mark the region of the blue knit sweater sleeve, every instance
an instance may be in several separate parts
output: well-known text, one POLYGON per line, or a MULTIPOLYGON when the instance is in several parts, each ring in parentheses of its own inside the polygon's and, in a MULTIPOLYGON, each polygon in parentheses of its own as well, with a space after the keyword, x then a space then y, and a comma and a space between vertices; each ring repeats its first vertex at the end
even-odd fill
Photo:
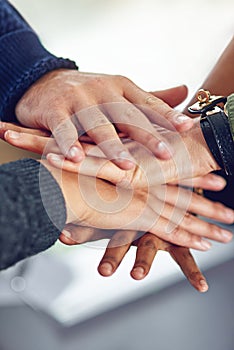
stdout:
POLYGON ((17 121, 14 113, 16 104, 30 86, 44 74, 55 69, 64 68, 73 69, 77 69, 76 63, 67 59, 59 58, 48 52, 42 45, 39 40, 37 35, 29 25, 11 4, 6 0, 0 0, 0 119, 6 121, 17 121))

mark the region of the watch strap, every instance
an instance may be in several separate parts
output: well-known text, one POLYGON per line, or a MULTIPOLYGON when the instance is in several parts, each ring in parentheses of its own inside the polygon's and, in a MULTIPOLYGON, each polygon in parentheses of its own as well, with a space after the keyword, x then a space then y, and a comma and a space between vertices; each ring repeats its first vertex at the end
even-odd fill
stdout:
POLYGON ((227 111, 228 118, 233 139, 234 141, 234 93, 227 97, 227 102, 225 106, 225 107, 227 111))
POLYGON ((225 170, 226 174, 230 175, 234 174, 234 143, 230 127, 229 121, 225 113, 220 110, 220 111, 211 115, 201 118, 200 124, 204 137, 209 148, 213 156, 220 167, 225 170))

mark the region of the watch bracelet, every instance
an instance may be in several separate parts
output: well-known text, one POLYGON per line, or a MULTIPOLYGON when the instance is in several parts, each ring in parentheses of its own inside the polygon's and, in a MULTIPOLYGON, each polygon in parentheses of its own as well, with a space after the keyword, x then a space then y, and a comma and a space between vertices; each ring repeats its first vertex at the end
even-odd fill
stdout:
POLYGON ((234 175, 234 143, 228 119, 226 115, 222 110, 218 112, 201 118, 200 123, 202 132, 206 142, 214 158, 222 170, 223 168, 227 175, 234 175))

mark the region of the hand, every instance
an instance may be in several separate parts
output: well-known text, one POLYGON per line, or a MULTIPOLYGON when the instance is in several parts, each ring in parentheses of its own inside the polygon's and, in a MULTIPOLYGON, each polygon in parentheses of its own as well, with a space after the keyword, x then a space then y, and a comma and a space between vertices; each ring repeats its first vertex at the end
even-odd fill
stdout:
POLYGON ((132 244, 137 247, 135 262, 131 271, 131 275, 133 279, 140 280, 145 278, 149 272, 158 250, 167 251, 180 267, 186 277, 192 286, 200 292, 205 292, 209 289, 205 278, 202 274, 188 248, 180 247, 167 242, 150 233, 145 234, 136 240, 132 241, 137 235, 137 233, 133 231, 116 231, 112 232, 104 230, 99 230, 92 228, 85 228, 80 226, 68 225, 65 232, 61 234, 60 239, 61 242, 67 245, 73 245, 80 244, 96 240, 108 238, 110 240, 103 256, 98 266, 98 270, 101 275, 106 277, 112 275, 118 268, 132 244), (77 239, 74 241, 69 237, 71 233, 77 239))
MULTIPOLYGON (((218 220, 225 223, 232 223, 234 218, 233 211, 218 203, 214 203, 188 190, 176 186, 166 185, 157 186, 150 194, 142 190, 130 190, 118 188, 111 184, 95 178, 81 175, 77 178, 76 174, 69 173, 55 168, 49 165, 47 161, 42 161, 56 179, 60 186, 64 196, 67 208, 67 224, 71 223, 79 225, 103 229, 133 230, 152 233, 161 238, 169 242, 183 246, 200 250, 206 250, 210 248, 210 243, 204 237, 221 242, 229 242, 233 235, 228 231, 221 228, 216 225, 202 220, 198 217, 191 215, 194 213, 218 220)), ((46 202, 48 198, 48 193, 43 198, 43 188, 41 193, 45 208, 49 212, 49 208, 46 202)))
POLYGON ((109 181, 120 186, 131 186, 134 188, 141 188, 147 186, 153 186, 168 182, 173 182, 188 178, 192 178, 204 175, 219 168, 208 148, 202 134, 199 122, 197 119, 192 129, 188 132, 179 134, 161 129, 165 138, 174 146, 174 155, 172 159, 165 161, 161 161, 157 159, 140 144, 132 140, 124 139, 125 145, 134 156, 136 160, 135 168, 127 171, 121 170, 105 158, 104 155, 97 146, 87 143, 91 140, 83 135, 82 140, 86 143, 82 143, 84 149, 87 155, 85 160, 78 164, 72 162, 59 155, 60 151, 56 143, 55 139, 45 135, 45 132, 23 128, 15 125, 5 123, 1 123, 1 129, 0 136, 5 138, 7 142, 15 146, 38 153, 46 155, 48 160, 53 166, 61 168, 68 171, 101 178, 109 181), (14 134, 11 130, 17 131, 14 134))
MULTIPOLYGON (((154 232, 167 240, 171 240, 172 243, 200 249, 206 249, 201 247, 202 242, 200 237, 196 236, 202 233, 206 237, 213 239, 217 239, 217 232, 215 235, 215 226, 210 227, 204 222, 199 223, 197 218, 192 217, 192 223, 195 225, 189 225, 189 220, 192 216, 184 216, 187 210, 193 211, 199 214, 219 220, 226 223, 233 223, 233 211, 218 204, 208 203, 205 199, 194 194, 190 198, 191 192, 180 192, 183 190, 176 187, 168 186, 159 186, 156 190, 154 187, 154 193, 150 201, 153 208, 153 212, 150 212, 150 217, 148 217, 145 223, 147 225, 161 215, 160 211, 164 204, 164 196, 166 189, 168 189, 167 194, 170 194, 171 198, 167 197, 168 204, 165 208, 166 212, 160 218, 154 228, 154 232), (172 212, 176 213, 174 220, 174 233, 169 235, 165 233, 170 222, 172 221, 170 216, 172 212), (180 209, 175 211, 173 206, 174 204, 178 205, 180 201, 180 209), (178 230, 175 230, 178 223, 181 220, 178 230), (177 198, 182 198, 178 203, 177 198), (185 234, 183 237, 183 231, 185 234), (186 217, 187 219, 187 225, 186 222, 186 217)), ((97 169, 100 170, 100 176, 105 175, 104 179, 111 180, 118 182, 119 180, 123 180, 123 174, 127 174, 130 173, 119 170, 122 177, 115 178, 115 169, 113 169, 114 165, 110 163, 111 167, 110 168, 112 171, 106 173, 105 168, 100 167, 99 162, 103 162, 103 159, 87 157, 84 161, 87 166, 81 169, 82 170, 88 171, 88 175, 96 175, 92 173, 93 168, 97 174, 97 169)), ((10 130, 4 134, 6 139, 14 140, 23 145, 28 136, 30 142, 38 148, 37 140, 42 140, 43 148, 48 139, 34 135, 16 133, 20 137, 17 139, 10 139, 10 130)), ((130 211, 130 217, 126 209, 118 218, 118 215, 114 215, 115 222, 110 223, 116 226, 113 228, 119 228, 119 222, 122 222, 122 218, 126 222, 126 218, 132 218, 134 203, 131 202, 132 205, 128 208, 130 211)), ((133 177, 133 187, 145 189, 146 181, 141 181, 143 177, 139 176, 137 177, 133 177)), ((71 181, 70 185, 74 187, 74 193, 78 192, 76 180, 74 177, 71 181), (74 181, 75 187, 72 184, 74 181)), ((98 224, 102 228, 108 228, 103 226, 106 221, 106 217, 101 214, 102 222, 98 224)), ((145 203, 141 201, 138 201, 139 208, 144 208, 145 203)), ((111 187, 111 195, 115 196, 115 187, 111 187)), ((2 134, 10 126, 3 125, 2 134)), ((143 224, 138 220, 134 223, 140 227, 143 224)), ((219 180, 217 186, 221 187, 225 184, 219 180)), ((198 183, 191 183, 191 180, 189 185, 200 186, 198 183)), ((212 176, 214 175, 209 175, 207 179, 217 179, 212 176)), ((103 191, 108 192, 110 188, 106 189, 104 185, 103 191)), ((156 178, 154 175, 155 182, 158 183, 158 174, 156 178)), ((106 224, 109 225, 112 217, 108 217, 109 223, 106 224)), ((71 194, 71 203, 75 202, 74 201, 71 194)), ((18 126, 13 126, 13 127, 19 131, 18 126)), ((139 171, 135 172, 135 176, 139 174, 139 171)), ((75 207, 79 203, 79 199, 75 204, 75 207)), ((96 199, 98 202, 99 198, 97 195, 96 199)), ((28 130, 34 133, 37 131, 28 130)), ((148 207, 147 213, 151 210, 148 207)), ((231 239, 226 237, 226 241, 231 239)), ((91 183, 91 189, 94 184, 91 183)), ((68 206, 71 204, 68 200, 68 206)), ((135 196, 139 198, 139 194, 135 196)), ((75 212, 78 208, 74 208, 75 212)), ((92 215, 90 211, 88 215, 92 215)), ((138 219, 142 219, 141 215, 138 219)), ((69 183, 66 187, 69 188, 69 183)), ((108 211, 107 207, 104 209, 108 211)), ((217 231, 221 233, 220 229, 217 231)), ((60 174, 59 170, 56 171, 60 174)), ((143 230, 144 224, 141 229, 143 230)), ((93 187, 95 191, 97 189, 93 187)), ((138 215, 136 210, 136 216, 138 215)), ((51 141, 53 144, 54 140, 51 141)), ((54 171, 56 170, 51 167, 54 171)), ((94 192, 90 195, 92 196, 94 192)), ((145 229, 147 232, 147 227, 145 229)))
POLYGON ((159 98, 165 99, 172 106, 183 101, 187 94, 187 88, 183 86, 157 93, 151 93, 145 92, 128 79, 124 77, 99 74, 84 73, 74 70, 60 69, 48 73, 31 86, 18 103, 16 107, 16 116, 20 123, 31 128, 45 129, 52 132, 62 154, 69 159, 75 162, 81 161, 84 157, 84 152, 78 140, 78 134, 86 132, 95 143, 99 145, 106 157, 111 160, 119 167, 123 169, 129 169, 133 167, 133 159, 126 147, 122 144, 112 123, 131 138, 143 144, 157 157, 167 160, 171 155, 172 150, 167 142, 153 127, 151 122, 170 128, 174 128, 179 131, 187 130, 194 124, 191 119, 173 109, 159 98))
MULTIPOLYGON (((201 130, 199 120, 197 119, 192 129, 185 133, 180 134, 162 129, 160 131, 171 144, 174 148, 174 155, 172 159, 161 161, 155 158, 150 152, 137 142, 125 138, 123 141, 133 155, 136 161, 135 168, 125 171, 119 169, 113 164, 105 159, 103 154, 98 147, 88 143, 84 144, 85 153, 89 156, 86 161, 77 165, 50 151, 52 143, 48 142, 48 148, 45 144, 46 139, 39 139, 26 136, 21 138, 21 144, 27 143, 26 148, 32 141, 36 145, 41 144, 41 150, 44 146, 48 149, 47 158, 52 165, 69 171, 91 176, 95 176, 104 179, 120 186, 129 186, 135 188, 144 188, 148 186, 153 186, 165 183, 172 183, 205 175, 215 170, 219 170, 220 168, 211 154, 205 141, 201 130)), ((9 139, 7 134, 7 141, 15 145, 16 143, 12 143, 9 139)))

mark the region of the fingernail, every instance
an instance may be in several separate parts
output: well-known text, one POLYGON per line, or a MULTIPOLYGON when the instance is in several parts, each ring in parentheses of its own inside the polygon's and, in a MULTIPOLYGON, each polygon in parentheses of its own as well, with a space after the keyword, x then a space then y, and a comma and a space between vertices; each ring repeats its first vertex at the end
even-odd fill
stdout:
POLYGON ((217 186, 224 187, 226 185, 226 181, 222 178, 221 177, 219 178, 214 177, 216 178, 212 179, 209 180, 211 181, 207 181, 211 183, 210 184, 217 186))
POLYGON ((53 162, 59 163, 60 164, 64 161, 64 157, 59 155, 50 153, 50 154, 47 155, 47 158, 53 162))
POLYGON ((170 156, 174 153, 173 152, 170 146, 165 143, 166 142, 161 141, 157 143, 156 147, 156 151, 157 153, 166 155, 170 156))
POLYGON ((133 274, 134 272, 134 277, 140 279, 144 277, 145 273, 145 271, 143 267, 137 267, 133 269, 132 272, 133 274))
POLYGON ((129 170, 133 168, 135 166, 135 162, 133 158, 129 152, 125 151, 121 151, 117 156, 116 158, 112 158, 116 161, 116 163, 120 165, 121 169, 124 165, 124 169, 126 170, 129 170), (125 164, 122 164, 123 163, 125 164))
POLYGON ((63 235, 64 235, 68 238, 71 238, 72 236, 70 232, 66 230, 64 230, 62 231, 63 235))
POLYGON ((202 278, 199 282, 200 285, 203 292, 207 291, 209 287, 208 286, 205 280, 203 279, 202 278))
POLYGON ((209 241, 203 240, 201 241, 196 243, 198 247, 202 249, 203 250, 209 250, 211 247, 211 243, 209 241))
POLYGON ((20 134, 20 133, 14 131, 8 130, 7 132, 7 136, 12 139, 19 139, 21 135, 20 134))
POLYGON ((181 124, 187 122, 187 121, 191 121, 192 119, 185 115, 181 114, 182 115, 179 115, 175 117, 175 120, 177 124, 181 124))
POLYGON ((230 232, 226 230, 221 230, 221 234, 222 236, 225 240, 226 241, 228 242, 232 240, 233 234, 230 232))
POLYGON ((78 162, 82 160, 83 160, 84 156, 84 155, 81 149, 75 146, 71 147, 71 148, 68 153, 68 157, 73 159, 74 160, 78 162))
POLYGON ((107 262, 106 262, 100 265, 101 272, 105 275, 109 275, 112 274, 113 270, 113 268, 111 264, 107 262))
POLYGON ((119 152, 119 153, 117 157, 119 160, 127 160, 134 163, 134 160, 130 153, 126 151, 123 151, 119 152))

